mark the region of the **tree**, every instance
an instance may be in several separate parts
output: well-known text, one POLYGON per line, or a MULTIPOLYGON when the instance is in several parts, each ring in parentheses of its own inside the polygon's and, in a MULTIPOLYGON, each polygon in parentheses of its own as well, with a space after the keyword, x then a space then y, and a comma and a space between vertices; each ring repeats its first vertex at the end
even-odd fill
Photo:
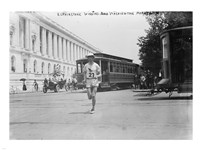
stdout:
POLYGON ((155 74, 157 76, 161 68, 162 53, 161 48, 160 39, 160 35, 164 30, 178 27, 187 26, 192 26, 192 12, 142 12, 138 14, 146 15, 145 16, 150 26, 149 30, 144 31, 148 34, 145 36, 140 37, 139 36, 137 45, 140 47, 139 52, 139 56, 142 63, 142 66, 146 69, 144 70, 149 70, 155 74))

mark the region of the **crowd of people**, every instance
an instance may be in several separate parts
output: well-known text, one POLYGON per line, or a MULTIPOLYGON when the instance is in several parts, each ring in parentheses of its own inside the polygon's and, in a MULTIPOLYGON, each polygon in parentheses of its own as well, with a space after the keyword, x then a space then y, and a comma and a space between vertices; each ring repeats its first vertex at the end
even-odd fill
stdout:
MULTIPOLYGON (((54 77, 52 78, 48 78, 50 79, 45 78, 44 81, 44 85, 48 86, 52 83, 55 83, 53 84, 60 82, 65 81, 63 78, 54 77)), ((71 89, 72 88, 76 90, 77 88, 77 82, 76 78, 74 78, 66 80, 65 85, 69 88, 67 89, 71 89)))
POLYGON ((161 77, 154 76, 152 73, 148 72, 148 73, 140 75, 135 75, 134 77, 134 81, 133 88, 138 89, 151 89, 155 88, 155 87, 159 81, 160 81, 161 77))

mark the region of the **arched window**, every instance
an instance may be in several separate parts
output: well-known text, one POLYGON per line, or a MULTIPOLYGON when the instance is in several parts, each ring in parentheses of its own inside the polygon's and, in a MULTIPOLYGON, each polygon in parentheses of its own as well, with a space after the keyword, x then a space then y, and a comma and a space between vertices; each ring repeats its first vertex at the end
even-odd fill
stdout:
POLYGON ((56 64, 54 64, 54 69, 53 67, 54 71, 53 69, 54 73, 56 70, 56 64))
POLYGON ((13 32, 10 32, 10 45, 13 45, 13 32))
POLYGON ((13 45, 13 39, 15 28, 12 24, 10 27, 10 45, 13 45))
POLYGON ((63 68, 63 70, 64 76, 66 72, 65 67, 64 65, 63 68))
POLYGON ((70 74, 70 70, 68 66, 67 68, 67 74, 69 77, 70 74))
POLYGON ((27 73, 27 60, 25 58, 23 61, 23 67, 24 73, 27 73))
POLYGON ((71 77, 73 74, 73 66, 71 69, 71 77))
POLYGON ((34 60, 33 68, 33 72, 36 73, 37 73, 37 62, 38 61, 34 60))
POLYGON ((32 51, 35 51, 35 47, 36 39, 36 35, 32 35, 32 51))
POLYGON ((51 72, 51 64, 49 62, 48 67, 48 74, 52 73, 51 72))
POLYGON ((61 70, 61 65, 59 65, 58 69, 61 70))
POLYGON ((42 62, 41 69, 41 74, 45 73, 44 72, 44 62, 42 62))
POLYGON ((15 67, 16 63, 15 56, 12 56, 11 59, 11 71, 15 72, 16 68, 15 67))

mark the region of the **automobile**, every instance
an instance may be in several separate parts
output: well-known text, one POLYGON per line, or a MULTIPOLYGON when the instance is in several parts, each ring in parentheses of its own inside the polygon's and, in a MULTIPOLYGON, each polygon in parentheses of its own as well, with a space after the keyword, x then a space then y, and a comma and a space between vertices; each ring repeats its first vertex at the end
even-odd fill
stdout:
POLYGON ((43 92, 45 93, 49 90, 53 90, 55 92, 59 92, 60 89, 65 89, 67 91, 69 90, 67 84, 66 85, 66 80, 64 80, 61 78, 62 79, 57 79, 57 77, 59 77, 63 74, 53 73, 51 74, 49 74, 53 76, 53 80, 49 80, 49 82, 45 77, 43 88, 43 92))
POLYGON ((77 89, 85 89, 86 88, 86 84, 82 82, 81 83, 77 83, 76 85, 77 89))

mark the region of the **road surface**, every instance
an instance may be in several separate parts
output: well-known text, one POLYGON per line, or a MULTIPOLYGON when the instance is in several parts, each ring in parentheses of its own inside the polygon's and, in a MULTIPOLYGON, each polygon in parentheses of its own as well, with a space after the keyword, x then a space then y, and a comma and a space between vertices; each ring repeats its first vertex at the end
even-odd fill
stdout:
POLYGON ((45 94, 43 93, 27 93, 10 95, 10 139, 37 140, 52 140, 50 139, 59 140, 65 140, 69 139, 74 140, 81 140, 86 139, 93 140, 106 140, 110 139, 129 140, 127 139, 134 140, 139 139, 143 140, 154 139, 158 140, 163 139, 192 139, 192 100, 187 97, 180 97, 178 94, 172 95, 171 99, 164 93, 153 96, 147 96, 143 93, 139 92, 134 92, 131 89, 125 90, 102 92, 97 93, 97 101, 95 114, 90 114, 89 111, 91 108, 91 100, 88 100, 85 92, 61 92, 57 93, 49 92, 45 94))

